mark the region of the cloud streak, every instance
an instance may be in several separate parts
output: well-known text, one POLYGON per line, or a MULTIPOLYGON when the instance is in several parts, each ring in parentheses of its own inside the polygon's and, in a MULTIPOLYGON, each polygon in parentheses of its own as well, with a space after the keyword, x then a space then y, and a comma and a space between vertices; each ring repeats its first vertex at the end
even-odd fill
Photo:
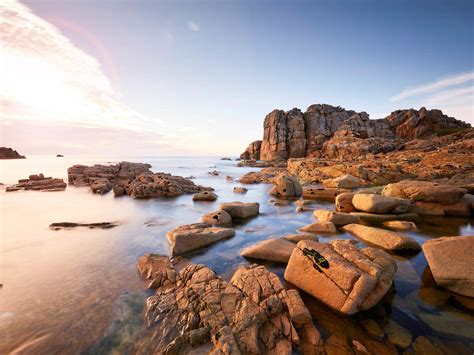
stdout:
POLYGON ((442 90, 448 87, 465 83, 474 80, 474 72, 469 72, 451 76, 438 80, 434 82, 413 87, 408 88, 404 90, 400 93, 390 98, 392 102, 401 100, 416 96, 418 96, 442 90))

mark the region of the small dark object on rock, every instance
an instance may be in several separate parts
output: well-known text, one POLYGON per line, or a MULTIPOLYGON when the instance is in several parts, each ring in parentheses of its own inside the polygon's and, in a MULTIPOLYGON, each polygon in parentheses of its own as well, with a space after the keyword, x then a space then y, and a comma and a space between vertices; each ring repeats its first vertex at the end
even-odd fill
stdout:
POLYGON ((92 229, 96 228, 107 229, 112 228, 117 226, 117 224, 109 222, 89 223, 85 223, 65 222, 56 222, 58 223, 54 223, 50 224, 50 228, 54 230, 67 229, 78 227, 87 227, 92 229))

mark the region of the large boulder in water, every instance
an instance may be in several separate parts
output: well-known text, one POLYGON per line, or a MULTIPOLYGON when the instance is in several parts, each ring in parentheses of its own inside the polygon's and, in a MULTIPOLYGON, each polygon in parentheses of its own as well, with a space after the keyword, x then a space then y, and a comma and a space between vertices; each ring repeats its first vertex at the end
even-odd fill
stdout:
POLYGON ((232 218, 246 218, 253 217, 259 214, 259 207, 260 207, 259 203, 244 203, 235 201, 237 202, 222 203, 219 208, 230 214, 232 218))
POLYGON ((392 257, 382 250, 368 247, 360 250, 347 240, 334 240, 329 244, 310 241, 303 241, 299 242, 290 259, 284 274, 285 279, 333 309, 346 314, 353 314, 370 308, 379 302, 392 285, 397 266, 392 257), (327 261, 326 265, 316 262, 311 256, 303 254, 305 250, 315 251, 327 261))
POLYGON ((455 237, 443 237, 427 241, 423 245, 423 250, 434 278, 437 284, 459 294, 474 298, 474 236, 457 236, 455 237))
POLYGON ((205 215, 201 217, 200 221, 202 222, 209 223, 215 226, 226 227, 230 227, 232 224, 232 217, 226 211, 222 210, 219 210, 212 212, 205 215))
POLYGON ((269 194, 273 196, 285 198, 289 198, 300 197, 302 194, 302 188, 299 182, 295 177, 290 175, 285 174, 277 177, 275 181, 276 185, 270 190, 269 194))

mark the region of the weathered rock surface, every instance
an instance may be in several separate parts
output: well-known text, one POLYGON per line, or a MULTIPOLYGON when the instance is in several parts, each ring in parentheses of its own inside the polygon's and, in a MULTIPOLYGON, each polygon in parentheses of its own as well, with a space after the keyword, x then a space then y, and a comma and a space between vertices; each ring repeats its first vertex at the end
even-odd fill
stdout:
POLYGON ((244 194, 248 192, 248 189, 243 187, 234 187, 233 192, 235 193, 239 193, 244 194))
POLYGON ((320 240, 319 239, 316 235, 308 233, 302 233, 298 234, 294 234, 285 236, 283 238, 290 241, 294 243, 296 243, 302 240, 310 240, 318 242, 320 240))
POLYGON ((337 195, 350 191, 350 190, 338 188, 328 188, 313 186, 303 186, 303 197, 306 199, 319 199, 323 200, 334 201, 337 195))
POLYGON ((227 203, 220 204, 220 209, 225 211, 230 214, 232 218, 246 218, 253 217, 259 214, 259 207, 260 207, 259 203, 252 203, 232 202, 227 203))
POLYGON ((404 180, 397 183, 388 184, 382 191, 382 195, 386 196, 409 199, 413 201, 418 201, 431 202, 449 205, 457 202, 468 192, 464 189, 449 185, 426 181, 420 181, 404 180))
POLYGON ((282 238, 275 238, 273 239, 268 239, 246 248, 241 251, 241 256, 275 262, 280 263, 287 263, 296 245, 289 241, 282 238))
POLYGON ((416 230, 418 229, 415 223, 410 221, 406 221, 392 220, 394 221, 389 221, 383 222, 383 225, 388 228, 401 231, 405 231, 416 230))
POLYGON ((357 211, 352 202, 353 196, 356 194, 353 192, 347 192, 336 195, 335 202, 336 211, 347 213, 353 212, 357 211))
POLYGON ((201 222, 208 223, 209 223, 215 226, 228 227, 232 226, 232 218, 229 213, 223 210, 218 210, 213 212, 212 212, 205 215, 200 218, 201 222))
POLYGON ((397 220, 412 221, 418 221, 419 217, 418 213, 412 213, 414 212, 409 213, 397 214, 378 214, 363 212, 352 212, 349 214, 359 217, 360 220, 365 221, 372 221, 376 222, 393 221, 397 220))
POLYGON ((420 245, 413 239, 395 232, 373 227, 366 226, 358 224, 350 224, 342 227, 342 229, 363 240, 370 243, 381 247, 387 250, 421 250, 420 245))
POLYGON ((353 206, 358 210, 363 212, 384 214, 387 213, 404 213, 408 212, 411 203, 410 200, 402 198, 397 198, 379 195, 378 194, 358 193, 353 196, 352 201, 353 206))
POLYGON ((42 174, 36 175, 30 175, 28 179, 22 179, 18 180, 18 184, 6 187, 6 192, 11 192, 21 190, 48 191, 60 191, 65 189, 67 185, 63 179, 58 178, 46 177, 42 174))
POLYGON ((302 227, 298 229, 303 232, 315 233, 316 234, 320 233, 327 234, 334 234, 338 231, 337 230, 334 224, 334 223, 326 221, 318 221, 302 227))
POLYGON ((192 198, 193 200, 194 201, 213 201, 217 200, 218 196, 214 192, 210 191, 204 191, 194 194, 192 198))
POLYGON ((286 168, 267 167, 258 172, 251 172, 247 173, 240 177, 239 182, 243 184, 266 183, 274 183, 276 177, 280 174, 286 172, 286 168))
POLYGON ((347 314, 353 314, 359 311, 368 309, 378 303, 392 285, 394 275, 397 269, 396 262, 384 251, 370 247, 359 250, 348 240, 335 240, 328 244, 306 241, 299 242, 290 259, 284 274, 285 279, 337 311, 347 314), (319 265, 317 270, 311 258, 302 253, 305 248, 315 250, 327 260, 329 264, 327 268, 319 265))
POLYGON ((332 222, 335 226, 340 226, 353 223, 359 223, 359 217, 357 216, 342 212, 338 212, 325 210, 317 210, 313 212, 314 216, 320 221, 332 222))
POLYGON ((15 150, 14 150, 11 148, 4 147, 0 147, 0 159, 25 159, 25 156, 21 155, 15 150))
POLYGON ((351 189, 359 187, 363 184, 360 179, 351 175, 343 175, 338 177, 330 179, 324 180, 323 183, 324 186, 330 188, 336 188, 351 189))
POLYGON ((260 160, 260 151, 262 142, 261 140, 257 140, 249 144, 249 145, 245 151, 240 155, 240 159, 247 160, 260 160))
POLYGON ((145 315, 151 340, 138 346, 138 353, 166 353, 255 354, 259 353, 290 354, 293 346, 312 350, 322 342, 320 334, 311 322, 311 316, 296 290, 286 291, 277 276, 262 266, 239 267, 229 282, 220 279, 214 272, 203 265, 189 264, 183 267, 182 262, 153 255, 145 255, 139 259, 139 269, 142 276, 147 278, 156 290, 155 294, 147 299, 145 315), (309 328, 313 335, 310 339, 304 335, 309 328))
POLYGON ((50 228, 54 230, 69 229, 75 228, 78 227, 87 227, 91 229, 97 229, 95 228, 105 229, 109 229, 118 226, 118 224, 113 222, 107 222, 87 223, 65 222, 57 222, 50 224, 50 228))
POLYGON ((434 278, 437 284, 459 294, 474 298, 474 236, 457 236, 455 237, 443 237, 429 240, 423 244, 423 251, 434 278))
POLYGON ((278 176, 275 180, 275 185, 269 192, 270 195, 283 198, 291 198, 300 197, 302 194, 302 189, 300 184, 298 180, 294 177, 290 175, 285 174, 278 176))
POLYGON ((235 229, 219 227, 214 227, 209 223, 195 223, 193 224, 179 226, 168 232, 166 235, 170 244, 170 253, 172 256, 185 254, 186 253, 215 243, 220 240, 229 238, 235 235, 235 229))

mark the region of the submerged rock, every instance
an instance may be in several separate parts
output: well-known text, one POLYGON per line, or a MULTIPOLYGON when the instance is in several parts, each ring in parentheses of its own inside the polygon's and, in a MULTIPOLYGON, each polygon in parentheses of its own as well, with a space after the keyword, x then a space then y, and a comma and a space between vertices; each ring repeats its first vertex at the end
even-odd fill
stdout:
POLYGON ((228 227, 232 226, 232 217, 226 211, 222 210, 219 210, 212 212, 205 215, 200 218, 201 222, 209 223, 215 226, 228 227))
POLYGON ((350 224, 341 228, 345 231, 365 241, 383 248, 387 250, 421 250, 421 246, 413 239, 395 232, 389 231, 383 229, 356 224, 350 224))
POLYGON ((194 200, 192 201, 213 201, 217 200, 218 195, 213 192, 209 191, 202 191, 204 192, 199 192, 193 195, 192 199, 194 200))
POLYGON ((246 248, 241 251, 241 255, 245 257, 264 260, 269 261, 280 263, 287 263, 295 247, 295 244, 289 241, 282 238, 276 238, 274 239, 268 239, 253 245, 246 248))
POLYGON ((227 203, 220 204, 220 209, 224 210, 231 215, 232 218, 247 218, 255 216, 259 214, 259 208, 260 206, 258 202, 253 203, 231 202, 227 203))
POLYGON ((299 234, 294 234, 282 237, 294 243, 297 243, 302 240, 310 240, 318 242, 320 240, 319 239, 316 235, 308 233, 303 233, 299 234))
POLYGON ((196 223, 179 226, 170 231, 166 235, 170 244, 170 253, 172 256, 184 254, 215 243, 220 240, 232 237, 235 235, 235 229, 218 227, 214 227, 209 223, 196 223))
POLYGON ((459 294, 470 297, 474 297, 474 264, 473 260, 474 250, 474 236, 458 236, 454 237, 443 237, 426 241, 423 245, 423 250, 434 278, 437 284, 459 294))
POLYGON ((418 229, 415 223, 410 221, 403 221, 395 220, 393 221, 389 221, 383 222, 383 225, 391 229, 402 231, 418 230, 418 229))
POLYGON ((87 227, 91 229, 99 228, 102 229, 109 229, 118 226, 118 224, 111 222, 86 223, 66 222, 57 222, 50 224, 50 228, 54 230, 66 229, 70 229, 78 227, 87 227))
POLYGON ((276 185, 270 190, 269 194, 273 196, 285 198, 291 198, 300 197, 302 194, 302 189, 300 184, 296 178, 290 175, 281 175, 277 177, 275 181, 276 185))
POLYGON ((337 311, 347 314, 353 314, 359 311, 368 309, 375 305, 385 294, 391 286, 397 267, 396 262, 384 251, 370 247, 359 250, 348 240, 334 240, 329 244, 319 243, 311 241, 303 241, 299 242, 290 259, 284 275, 285 279, 337 311), (303 254, 305 248, 316 251, 328 261, 326 266, 315 262, 312 258, 303 254))
POLYGON ((286 291, 277 276, 262 266, 239 267, 229 282, 222 280, 211 270, 203 265, 189 264, 183 268, 180 262, 155 257, 155 267, 144 268, 143 265, 151 265, 149 257, 144 256, 141 274, 148 278, 156 289, 156 293, 147 299, 145 317, 149 328, 147 340, 137 347, 138 353, 207 353, 216 354, 261 353, 290 354, 293 347, 300 346, 312 351, 316 345, 321 343, 321 336, 311 321, 311 317, 296 290, 286 291), (313 336, 304 336, 310 328, 313 336), (297 333, 302 333, 301 339, 297 333))
POLYGON ((356 193, 352 199, 352 203, 357 210, 370 213, 384 214, 389 213, 404 213, 408 212, 411 202, 407 199, 396 198, 384 196, 376 194, 362 193, 356 193))
POLYGON ((397 323, 391 319, 390 319, 388 323, 385 327, 385 331, 388 337, 389 341, 403 349, 407 348, 411 345, 412 341, 412 336, 411 332, 407 329, 401 326, 397 323))
POLYGON ((31 175, 26 179, 22 179, 18 180, 18 184, 6 187, 6 192, 9 192, 22 190, 45 191, 61 191, 65 189, 67 185, 62 179, 58 178, 46 177, 42 174, 31 175))

